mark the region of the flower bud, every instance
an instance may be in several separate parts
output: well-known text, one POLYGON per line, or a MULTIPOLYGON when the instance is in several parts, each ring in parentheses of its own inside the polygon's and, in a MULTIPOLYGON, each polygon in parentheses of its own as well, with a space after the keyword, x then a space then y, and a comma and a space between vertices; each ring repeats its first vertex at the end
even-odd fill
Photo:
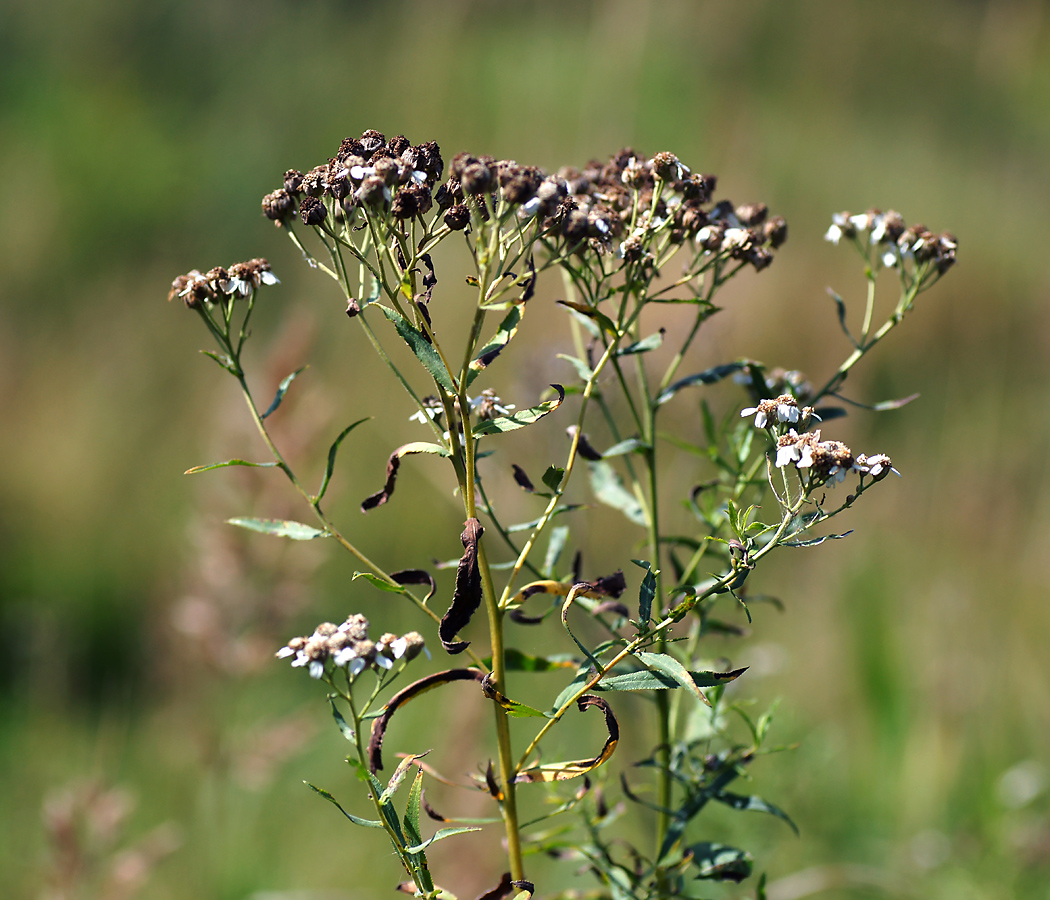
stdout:
POLYGON ((466 205, 462 203, 458 203, 449 208, 444 216, 444 222, 451 230, 456 231, 464 230, 469 225, 470 219, 470 212, 466 205))
POLYGON ((323 224, 327 216, 327 209, 322 201, 312 196, 303 197, 300 207, 299 215, 304 225, 311 226, 319 226, 323 224))
POLYGON ((303 173, 295 169, 289 169, 284 174, 284 190, 294 196, 300 192, 303 178, 303 173))
POLYGON ((265 196, 262 201, 262 211, 265 216, 279 226, 286 222, 295 214, 295 199, 289 191, 282 188, 265 196))

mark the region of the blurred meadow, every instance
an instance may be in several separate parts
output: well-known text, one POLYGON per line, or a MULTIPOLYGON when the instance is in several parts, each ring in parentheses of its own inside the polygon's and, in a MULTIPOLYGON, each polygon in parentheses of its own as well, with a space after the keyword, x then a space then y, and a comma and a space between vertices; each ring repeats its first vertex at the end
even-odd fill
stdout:
MULTIPOLYGON (((303 779, 346 791, 342 749, 315 686, 271 658, 287 637, 358 608, 382 621, 401 612, 360 582, 330 548, 230 533, 230 515, 302 516, 283 480, 233 469, 184 478, 188 466, 262 452, 230 380, 196 352, 208 343, 195 317, 164 297, 177 273, 264 255, 283 282, 260 301, 250 358, 264 395, 290 370, 310 362, 273 426, 294 457, 315 468, 330 437, 347 422, 402 403, 343 314, 337 293, 258 212, 287 167, 308 169, 366 127, 439 143, 446 161, 462 149, 555 169, 632 146, 647 154, 670 149, 696 170, 719 174, 719 196, 766 203, 790 222, 790 237, 771 270, 735 280, 692 354, 696 369, 745 355, 824 379, 848 353, 826 286, 859 303, 865 289, 854 254, 821 240, 833 211, 883 207, 959 237, 959 263, 847 383, 847 395, 868 402, 921 393, 901 411, 852 414, 839 429, 845 440, 886 451, 903 472, 850 514, 851 537, 812 551, 783 551, 757 587, 780 597, 786 610, 759 607, 750 638, 723 651, 751 669, 740 687, 764 705, 780 697, 774 741, 799 747, 754 767, 756 789, 793 815, 800 839, 776 821, 711 813, 712 831, 745 841, 770 879, 769 897, 1050 898, 1050 485, 1045 477, 1050 424, 1042 391, 1050 348, 1050 5, 1034 0, 905 3, 474 0, 359 2, 7 0, 0 6, 0 165, 13 214, 0 222, 0 624, 0 879, 5 897, 124 897, 191 898, 352 898, 390 895, 398 874, 379 838, 362 838, 300 784, 303 779)), ((427 504, 428 531, 410 527, 395 502, 363 519, 356 504, 379 486, 386 456, 413 428, 362 429, 341 461, 331 513, 377 558, 407 565, 457 556, 460 521, 447 484, 423 463, 404 473, 427 504)), ((551 278, 535 297, 528 341, 501 371, 503 395, 528 395, 563 374, 542 329, 562 284, 551 278)), ((435 855, 467 898, 489 886, 496 865, 459 860, 487 846, 472 839, 435 855)), ((449 741, 471 728, 470 711, 452 712, 449 741)), ((456 275, 443 275, 434 303, 453 303, 456 275)), ((698 394, 676 401, 675 415, 698 416, 698 394)), ((754 897, 753 880, 711 896, 754 897)), ((602 536, 587 536, 598 567, 602 536)), ((674 460, 689 481, 690 456, 674 460)))

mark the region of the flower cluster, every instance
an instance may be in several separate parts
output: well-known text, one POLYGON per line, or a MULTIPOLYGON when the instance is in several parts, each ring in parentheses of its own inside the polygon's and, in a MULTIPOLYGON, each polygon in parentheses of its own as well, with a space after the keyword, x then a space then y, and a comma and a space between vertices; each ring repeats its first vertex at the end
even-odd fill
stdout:
POLYGON ((631 263, 647 259, 647 237, 666 231, 672 244, 695 241, 697 252, 750 263, 757 271, 766 268, 787 236, 787 224, 781 216, 770 216, 764 203, 737 206, 726 200, 711 205, 717 178, 711 175, 693 173, 670 152, 657 153, 651 160, 626 147, 606 162, 592 161, 582 169, 564 168, 552 175, 513 160, 459 153, 450 162, 447 180, 439 184, 444 168, 438 145, 433 141, 414 146, 402 135, 387 141, 382 133, 368 129, 359 139, 345 138, 335 157, 305 173, 292 169, 285 173, 283 187, 263 197, 263 214, 278 225, 289 225, 297 215, 306 226, 331 227, 331 221, 347 221, 360 209, 399 221, 421 217, 435 207, 448 231, 468 230, 473 219, 487 222, 498 208, 515 213, 519 222, 536 221, 540 235, 566 252, 612 254, 631 263))
POLYGON ((564 168, 543 183, 551 186, 544 199, 542 185, 536 199, 522 206, 519 215, 546 214, 542 228, 547 236, 561 238, 568 249, 591 249, 603 254, 612 251, 629 262, 639 262, 644 256, 646 235, 666 229, 673 244, 694 240, 700 251, 749 262, 758 271, 772 263, 772 250, 779 248, 787 238, 787 224, 781 216, 769 217, 765 204, 734 205, 726 200, 709 205, 718 179, 713 175, 692 173, 673 153, 662 152, 649 159, 626 147, 605 163, 593 161, 582 170, 564 168), (623 238, 614 249, 614 238, 623 238), (555 209, 549 208, 560 197, 555 209))
POLYGON ((196 309, 203 303, 221 303, 231 298, 248 295, 258 286, 277 284, 278 280, 271 270, 269 262, 261 257, 232 265, 229 269, 220 266, 203 273, 197 270, 178 276, 172 283, 168 296, 169 302, 176 297, 182 298, 188 308, 196 309))
POLYGON ((899 213, 892 210, 884 212, 877 209, 871 209, 862 214, 836 213, 833 217, 833 223, 825 234, 825 240, 837 245, 842 238, 858 241, 862 232, 866 235, 866 244, 877 248, 882 264, 887 267, 895 267, 907 260, 913 260, 918 263, 931 263, 937 274, 944 274, 956 261, 957 240, 949 233, 936 234, 920 224, 907 226, 899 213))
POLYGON ((304 173, 292 168, 285 173, 283 187, 263 197, 262 212, 279 226, 289 224, 297 212, 304 225, 322 226, 330 216, 337 219, 350 218, 360 207, 381 208, 400 219, 409 219, 428 212, 434 203, 431 190, 441 176, 444 166, 438 145, 432 141, 413 146, 406 137, 399 135, 387 141, 383 133, 367 129, 359 138, 344 138, 334 158, 304 173))
POLYGON ((771 424, 795 424, 800 422, 804 424, 813 418, 819 418, 812 407, 799 407, 797 399, 790 394, 783 394, 773 399, 766 399, 759 402, 757 406, 746 408, 740 412, 741 417, 755 416, 755 428, 765 428, 771 424))
POLYGON ((368 667, 390 669, 398 659, 411 660, 425 650, 423 637, 415 630, 400 636, 387 632, 374 642, 368 638, 369 621, 363 616, 355 613, 339 626, 329 622, 319 624, 311 635, 293 638, 275 654, 280 659, 292 657, 292 667, 307 667, 312 678, 319 679, 325 674, 326 666, 330 661, 334 668, 345 668, 352 678, 368 667))
POLYGON ((891 471, 899 475, 886 454, 867 455, 863 454, 854 455, 848 446, 838 441, 821 441, 819 429, 799 435, 793 428, 777 439, 776 467, 780 468, 793 463, 799 471, 810 469, 813 483, 841 483, 850 471, 879 480, 891 471))

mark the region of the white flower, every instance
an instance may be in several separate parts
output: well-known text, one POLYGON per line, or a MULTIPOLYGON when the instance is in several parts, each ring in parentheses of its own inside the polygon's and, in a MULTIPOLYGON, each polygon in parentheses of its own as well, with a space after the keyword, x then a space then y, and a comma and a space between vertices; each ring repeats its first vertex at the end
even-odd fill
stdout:
POLYGON ((538 213, 542 205, 542 201, 539 196, 534 196, 519 207, 518 214, 519 218, 526 219, 533 217, 538 213))
POLYGON ((898 263, 898 254, 891 250, 886 250, 882 256, 882 262, 885 267, 890 268, 896 267, 898 263))
POLYGON ((308 670, 312 679, 320 679, 324 673, 324 662, 321 660, 310 660, 308 670))
POLYGON ((374 166, 367 166, 355 165, 349 169, 350 178, 356 181, 360 181, 367 177, 372 176, 376 174, 376 170, 374 166))
POLYGON ((778 443, 776 460, 775 464, 777 468, 782 468, 792 462, 796 462, 800 459, 801 453, 800 444, 802 440, 795 430, 791 429, 787 435, 781 437, 778 443))
POLYGON ((829 227, 823 238, 835 245, 838 245, 843 235, 842 230, 838 224, 834 224, 829 227))
POLYGON ((765 428, 767 421, 767 417, 765 412, 759 407, 751 407, 743 410, 740 412, 741 417, 747 417, 751 415, 755 415, 755 427, 760 428, 765 428))

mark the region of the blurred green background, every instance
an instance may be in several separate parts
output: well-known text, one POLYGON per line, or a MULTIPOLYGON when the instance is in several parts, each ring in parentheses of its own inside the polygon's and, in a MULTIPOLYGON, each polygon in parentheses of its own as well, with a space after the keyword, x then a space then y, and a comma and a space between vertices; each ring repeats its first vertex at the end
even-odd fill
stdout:
MULTIPOLYGON (((341 424, 391 404, 358 332, 346 327, 335 292, 257 212, 287 167, 309 168, 366 127, 440 143, 447 161, 461 148, 556 169, 632 145, 647 155, 668 148, 697 170, 719 173, 719 196, 766 203, 789 220, 792 236, 770 271, 739 280, 693 359, 697 368, 745 354, 822 378, 847 354, 825 286, 857 300, 863 287, 854 256, 821 240, 833 210, 888 207, 960 238, 959 264, 848 385, 851 396, 871 401, 921 392, 920 400, 893 414, 853 416, 835 433, 865 448, 889 451, 901 472, 851 514, 851 539, 781 557, 759 585, 785 600, 784 614, 762 607, 748 641, 718 650, 751 667, 749 690, 764 703, 781 696, 775 738, 800 748, 755 767, 755 789, 792 813, 803 837, 759 817, 711 816, 711 836, 743 840, 770 874, 770 897, 1050 898, 1050 494, 1045 477, 1050 215, 1050 7, 1037 0, 905 3, 781 2, 337 2, 333 0, 5 1, 0 7, 0 169, 11 214, 0 222, 0 627, 0 879, 6 897, 38 897, 72 879, 104 895, 164 898, 364 897, 385 895, 398 875, 378 839, 349 830, 299 780, 348 789, 340 742, 312 685, 269 660, 277 641, 360 606, 385 627, 392 610, 349 579, 353 567, 324 548, 228 534, 228 515, 302 516, 282 482, 233 471, 182 478, 189 465, 259 453, 230 380, 195 352, 207 342, 197 320, 163 298, 176 273, 267 255, 284 285, 264 294, 253 350, 260 396, 307 359, 313 364, 274 426, 293 458, 311 466, 341 424)), ((414 466, 405 484, 434 509, 434 532, 407 527, 392 503, 362 523, 355 503, 377 487, 385 456, 403 434, 365 429, 342 461, 336 517, 390 568, 458 555, 458 516, 436 466, 414 466)), ((535 347, 501 375, 508 390, 554 380, 541 323, 532 315, 535 347)), ((465 866, 450 841, 435 865, 452 867, 463 897, 482 890, 499 863, 465 866)), ((754 896, 750 883, 714 896, 754 896)), ((553 280, 533 303, 551 304, 553 280)), ((676 409, 695 417, 695 395, 676 409)))

